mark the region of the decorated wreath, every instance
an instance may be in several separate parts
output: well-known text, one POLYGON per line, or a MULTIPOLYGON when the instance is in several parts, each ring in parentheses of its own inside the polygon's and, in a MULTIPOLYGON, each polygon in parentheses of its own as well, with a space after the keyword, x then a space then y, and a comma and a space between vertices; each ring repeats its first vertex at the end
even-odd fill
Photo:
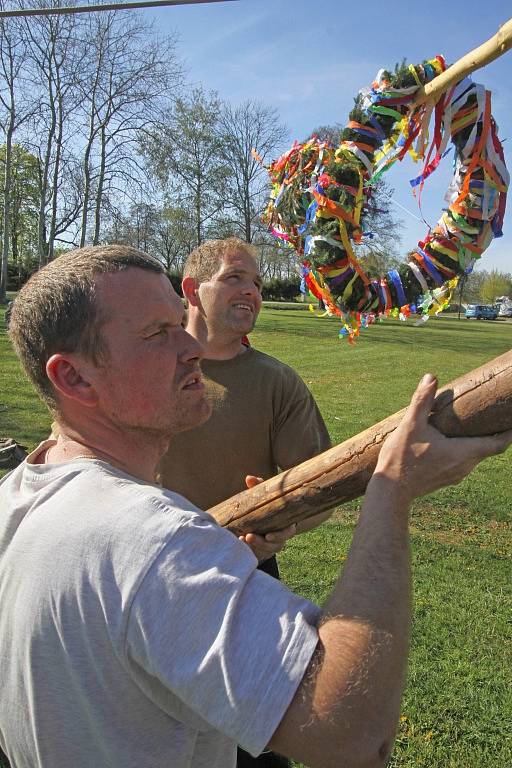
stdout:
POLYGON ((420 313, 424 320, 446 307, 461 276, 468 274, 494 237, 501 236, 509 177, 491 108, 491 93, 468 77, 447 90, 435 104, 413 105, 419 89, 446 69, 442 55, 421 64, 396 67, 394 73, 381 69, 371 86, 359 92, 337 147, 314 136, 303 143, 296 143, 268 167, 272 185, 271 198, 264 217, 274 235, 296 250, 302 261, 303 287, 323 301, 327 311, 342 318, 340 333, 352 342, 361 329, 386 314, 405 319, 412 313, 420 313), (354 252, 353 243, 360 243, 364 233, 364 220, 374 186, 383 173, 408 154, 424 163, 422 173, 410 183, 420 194, 426 178, 436 169, 451 140, 455 150, 454 173, 445 198, 448 204, 438 221, 403 264, 384 275, 369 275, 354 252), (434 111, 433 140, 428 148, 428 127, 434 111))

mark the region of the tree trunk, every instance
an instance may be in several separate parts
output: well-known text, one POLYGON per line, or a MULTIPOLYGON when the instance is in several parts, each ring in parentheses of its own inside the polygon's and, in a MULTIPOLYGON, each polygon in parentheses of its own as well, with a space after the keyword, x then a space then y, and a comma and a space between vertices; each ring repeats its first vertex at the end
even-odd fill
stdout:
POLYGON ((105 172, 106 150, 106 128, 103 124, 100 132, 101 146, 101 154, 100 167, 98 177, 98 184, 96 193, 95 208, 95 223, 93 241, 93 245, 97 245, 99 242, 101 219, 101 209, 103 194, 105 172))
POLYGON ((8 263, 10 232, 11 175, 12 159, 12 138, 14 130, 14 113, 11 112, 8 129, 6 133, 5 156, 5 169, 3 195, 3 224, 2 247, 2 254, 0 276, 0 304, 6 303, 6 297, 8 273, 8 263))
POLYGON ((196 232, 197 246, 200 246, 202 242, 201 223, 201 181, 199 178, 196 194, 195 206, 196 210, 196 232))
POLYGON ((46 207, 48 200, 48 181, 52 150, 56 124, 56 118, 52 83, 49 80, 49 92, 51 108, 51 121, 47 136, 46 149, 42 168, 41 181, 41 196, 39 209, 38 232, 39 266, 43 266, 48 261, 48 255, 46 237, 46 207))
POLYGON ((57 224, 57 215, 58 189, 62 150, 63 128, 63 111, 62 96, 60 92, 60 83, 58 79, 57 84, 59 92, 57 99, 57 113, 58 115, 56 123, 56 150, 52 178, 52 200, 48 241, 47 259, 50 261, 54 259, 54 246, 57 224))
POLYGON ((96 134, 95 120, 96 104, 95 99, 98 80, 98 69, 97 71, 93 91, 91 97, 91 102, 89 122, 89 132, 84 154, 83 168, 84 170, 84 193, 82 214, 81 227, 80 247, 84 247, 86 241, 89 203, 91 187, 91 175, 90 160, 93 144, 96 134))
MULTIPOLYGON (((247 491, 241 493, 209 510, 220 525, 227 527, 238 536, 249 532, 264 533, 282 528, 362 495, 373 473, 383 441, 399 424, 405 412, 404 409, 367 430, 322 454, 276 476, 247 491)), ((512 350, 459 378, 442 388, 437 395, 430 422, 448 436, 471 436, 495 434, 512 428, 512 350)))

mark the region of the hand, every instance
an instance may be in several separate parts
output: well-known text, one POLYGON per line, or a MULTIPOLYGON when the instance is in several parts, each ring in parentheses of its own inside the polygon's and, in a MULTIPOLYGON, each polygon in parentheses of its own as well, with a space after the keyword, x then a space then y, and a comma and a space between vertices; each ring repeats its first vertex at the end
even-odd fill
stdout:
POLYGON ((415 498, 434 491, 444 486, 459 483, 483 458, 503 452, 512 444, 512 431, 488 437, 447 438, 427 422, 432 409, 437 388, 437 381, 432 374, 426 374, 416 389, 406 413, 399 426, 386 440, 380 453, 375 473, 393 480, 396 484, 398 493, 408 502, 415 498))
MULTIPOLYGON (((264 535, 250 533, 239 536, 240 540, 245 542, 252 550, 259 562, 265 561, 282 550, 287 540, 295 535, 298 527, 294 523, 286 528, 279 531, 270 532, 264 535)), ((245 479, 247 488, 251 488, 264 481, 262 477, 247 475, 245 479)))
POLYGON ((239 536, 240 540, 245 542, 252 550, 259 562, 265 561, 282 550, 287 540, 295 535, 297 527, 295 522, 286 528, 279 531, 270 532, 266 534, 262 535, 251 533, 239 536))

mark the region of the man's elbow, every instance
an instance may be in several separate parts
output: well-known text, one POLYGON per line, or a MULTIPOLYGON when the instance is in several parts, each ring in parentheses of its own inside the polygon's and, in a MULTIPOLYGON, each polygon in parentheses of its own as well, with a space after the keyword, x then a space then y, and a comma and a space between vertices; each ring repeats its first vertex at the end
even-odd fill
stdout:
POLYGON ((332 761, 325 766, 330 768, 336 766, 339 768, 341 764, 344 768, 384 768, 388 763, 391 756, 394 740, 395 739, 391 736, 375 740, 370 739, 362 741, 347 748, 347 744, 339 746, 339 751, 332 761), (343 749, 346 749, 346 759, 340 762, 340 754, 343 755, 343 749))
POLYGON ((278 730, 270 744, 270 748, 306 765, 310 768, 385 768, 389 761, 392 753, 395 735, 391 728, 387 733, 384 728, 370 734, 368 728, 363 725, 350 728, 349 734, 345 727, 336 727, 332 721, 327 728, 311 724, 285 743, 279 737, 278 730))

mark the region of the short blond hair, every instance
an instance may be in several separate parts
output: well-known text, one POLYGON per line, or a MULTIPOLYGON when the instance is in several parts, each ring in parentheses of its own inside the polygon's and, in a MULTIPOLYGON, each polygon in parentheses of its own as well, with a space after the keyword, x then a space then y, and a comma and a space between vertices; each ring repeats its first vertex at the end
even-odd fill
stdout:
POLYGON ((241 253, 250 256, 257 264, 257 252, 254 246, 236 237, 232 236, 224 239, 208 240, 197 247, 190 253, 185 263, 183 271, 183 277, 192 277, 199 284, 212 278, 219 268, 225 256, 237 253, 241 253))

